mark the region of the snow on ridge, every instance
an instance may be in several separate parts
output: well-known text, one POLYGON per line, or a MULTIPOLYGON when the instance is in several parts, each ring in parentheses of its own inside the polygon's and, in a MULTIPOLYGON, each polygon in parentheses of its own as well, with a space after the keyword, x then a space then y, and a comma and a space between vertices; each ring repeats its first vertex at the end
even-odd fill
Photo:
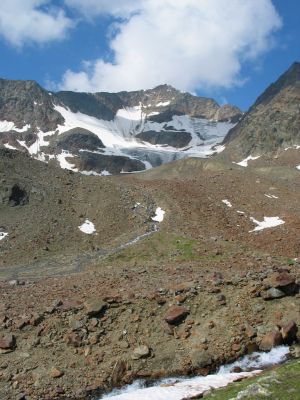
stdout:
POLYGON ((228 207, 231 208, 232 206, 231 202, 229 200, 225 199, 221 201, 228 207))
POLYGON ((165 102, 160 102, 155 105, 155 107, 164 107, 170 105, 171 101, 167 101, 165 102))
POLYGON ((0 234, 0 241, 3 240, 7 235, 8 237, 8 233, 6 232, 1 231, 0 234))
POLYGON ((249 156, 243 160, 239 162, 232 162, 243 167, 248 167, 248 161, 255 160, 261 157, 259 156, 254 156, 256 157, 249 155, 251 156, 249 156))
POLYGON ((263 221, 259 221, 255 219, 252 217, 249 219, 257 225, 254 229, 249 231, 250 232, 254 232, 262 230, 269 228, 275 227, 281 225, 285 223, 285 221, 284 221, 278 217, 264 217, 264 219, 263 221))
POLYGON ((15 125, 15 123, 10 121, 4 120, 2 121, 0 121, 0 132, 7 132, 13 130, 20 133, 25 132, 29 129, 30 129, 31 125, 29 124, 27 124, 21 128, 17 128, 15 125))
POLYGON ((160 208, 162 207, 159 207, 156 209, 156 213, 154 217, 152 217, 152 220, 156 222, 162 222, 164 218, 165 211, 160 208))
POLYGON ((96 231, 95 227, 93 223, 87 219, 86 219, 84 223, 77 228, 81 229, 79 230, 86 234, 92 234, 96 232, 96 231))

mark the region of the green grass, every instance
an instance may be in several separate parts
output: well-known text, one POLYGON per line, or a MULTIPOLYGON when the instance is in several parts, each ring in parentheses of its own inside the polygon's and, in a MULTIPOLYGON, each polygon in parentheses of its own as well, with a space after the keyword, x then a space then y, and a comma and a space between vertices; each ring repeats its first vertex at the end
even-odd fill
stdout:
POLYGON ((232 400, 236 399, 239 393, 254 385, 258 385, 264 389, 269 394, 267 395, 251 394, 238 397, 244 400, 268 399, 269 400, 300 400, 300 360, 292 361, 282 366, 280 366, 270 371, 264 373, 254 378, 248 379, 238 383, 234 383, 223 389, 214 390, 210 395, 205 397, 206 400, 232 400))

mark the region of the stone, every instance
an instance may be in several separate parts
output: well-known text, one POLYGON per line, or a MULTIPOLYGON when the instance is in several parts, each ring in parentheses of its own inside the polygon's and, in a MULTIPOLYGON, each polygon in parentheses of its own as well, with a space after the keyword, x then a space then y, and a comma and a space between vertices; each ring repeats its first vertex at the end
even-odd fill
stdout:
POLYGON ((179 306, 174 306, 170 308, 165 315, 165 321, 170 324, 174 325, 179 323, 183 321, 189 313, 189 312, 185 307, 179 306))
POLYGON ((267 280, 271 287, 278 288, 283 288, 295 283, 295 279, 294 277, 290 275, 288 271, 283 271, 279 272, 276 272, 271 275, 267 280))
POLYGON ((298 327, 294 321, 289 321, 281 326, 281 333, 284 343, 289 344, 291 344, 296 340, 297 336, 298 327))
POLYGON ((118 360, 114 366, 111 377, 111 383, 112 387, 117 387, 121 385, 122 383, 123 378, 126 373, 128 368, 127 363, 123 360, 118 360))
POLYGON ((64 300, 59 307, 61 311, 63 311, 65 312, 80 308, 82 303, 76 300, 64 300))
POLYGON ((5 350, 12 350, 15 348, 16 344, 16 339, 14 335, 8 334, 10 335, 7 335, 2 338, 0 338, 0 349, 5 350))
POLYGON ((136 360, 147 357, 150 355, 150 350, 147 345, 142 345, 137 347, 133 350, 132 359, 136 360))
POLYGON ((274 347, 281 345, 283 342, 282 334, 277 330, 274 330, 274 331, 267 333, 262 339, 259 348, 263 351, 268 351, 272 349, 274 347))
POLYGON ((53 367, 50 372, 50 376, 53 378, 59 378, 63 376, 64 374, 64 372, 55 367, 53 367))
POLYGON ((270 300, 284 297, 287 295, 281 290, 273 287, 261 293, 261 297, 265 300, 270 300))
POLYGON ((195 350, 191 353, 191 362, 193 367, 196 368, 203 368, 212 364, 212 357, 210 353, 206 350, 201 349, 197 350, 199 349, 195 350))
POLYGON ((84 304, 86 311, 86 312, 89 317, 93 317, 98 316, 103 313, 106 309, 107 307, 107 303, 100 299, 88 299, 84 304))

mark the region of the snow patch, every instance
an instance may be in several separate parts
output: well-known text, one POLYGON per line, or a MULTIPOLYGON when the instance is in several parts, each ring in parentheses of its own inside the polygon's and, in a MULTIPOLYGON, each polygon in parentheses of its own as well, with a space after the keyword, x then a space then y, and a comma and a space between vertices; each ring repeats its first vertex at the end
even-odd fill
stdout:
POLYGON ((6 143, 5 142, 4 147, 8 149, 17 150, 17 148, 13 146, 9 145, 11 144, 6 143))
POLYGON ((156 213, 154 217, 152 217, 152 220, 156 222, 162 222, 164 218, 165 211, 163 210, 159 207, 156 209, 156 213))
POLYGON ((16 127, 14 122, 9 122, 11 121, 3 120, 5 121, 0 121, 0 132, 7 132, 13 130, 20 133, 25 132, 31 127, 30 124, 27 124, 21 128, 18 128, 16 127))
POLYGON ((78 172, 78 170, 79 169, 75 168, 75 165, 70 163, 65 159, 75 157, 74 155, 65 150, 63 150, 62 153, 59 154, 55 157, 59 163, 61 168, 71 170, 75 172, 78 172))
POLYGON ((231 202, 226 199, 222 200, 222 201, 227 207, 231 208, 232 206, 231 202))
POLYGON ((1 230, 0 235, 0 241, 4 239, 8 234, 9 233, 3 232, 1 230))
POLYGON ((263 221, 259 221, 255 219, 252 217, 249 219, 257 225, 254 229, 249 231, 250 232, 254 232, 278 226, 283 224, 286 222, 277 217, 264 217, 264 219, 263 221))
POLYGON ((300 165, 296 166, 296 169, 299 170, 300 170, 300 165))
POLYGON ((264 194, 267 198, 276 199, 278 199, 278 197, 274 195, 268 194, 264 194))
POLYGON ((248 161, 255 160, 261 157, 259 156, 254 157, 250 155, 251 156, 249 156, 243 160, 239 162, 232 162, 243 167, 247 167, 248 165, 248 161))
POLYGON ((84 223, 80 226, 77 227, 84 233, 87 234, 92 234, 96 232, 96 231, 95 227, 93 223, 87 219, 86 219, 84 223))
POLYGON ((170 105, 171 101, 167 101, 165 102, 160 102, 155 105, 155 107, 164 107, 170 105))

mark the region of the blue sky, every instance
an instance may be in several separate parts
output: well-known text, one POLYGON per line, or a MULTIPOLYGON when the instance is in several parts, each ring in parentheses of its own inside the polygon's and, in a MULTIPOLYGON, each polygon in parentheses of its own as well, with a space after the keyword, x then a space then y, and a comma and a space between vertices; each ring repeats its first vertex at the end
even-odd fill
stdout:
POLYGON ((246 110, 261 92, 295 61, 300 61, 300 0, 178 0, 67 0, 2 0, 0 6, 0 49, 1 55, 0 76, 7 79, 31 79, 50 89, 65 89, 95 91, 105 90, 112 91, 154 87, 158 83, 169 83, 180 89, 215 98, 220 103, 228 102, 246 110), (227 4, 226 11, 222 5, 227 4))

